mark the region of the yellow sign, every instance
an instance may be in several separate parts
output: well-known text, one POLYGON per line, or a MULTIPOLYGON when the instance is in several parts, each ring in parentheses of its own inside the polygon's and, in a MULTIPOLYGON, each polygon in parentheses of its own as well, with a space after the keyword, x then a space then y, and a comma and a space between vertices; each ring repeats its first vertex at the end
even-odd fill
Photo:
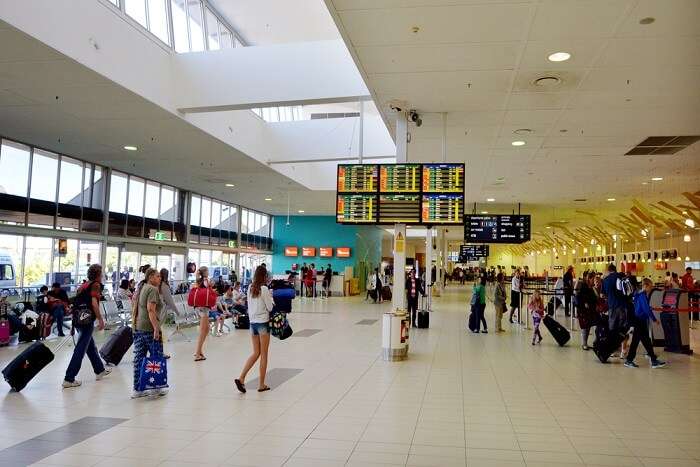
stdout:
POLYGON ((405 251, 405 240, 403 234, 400 232, 398 232, 395 238, 395 253, 404 253, 405 251))

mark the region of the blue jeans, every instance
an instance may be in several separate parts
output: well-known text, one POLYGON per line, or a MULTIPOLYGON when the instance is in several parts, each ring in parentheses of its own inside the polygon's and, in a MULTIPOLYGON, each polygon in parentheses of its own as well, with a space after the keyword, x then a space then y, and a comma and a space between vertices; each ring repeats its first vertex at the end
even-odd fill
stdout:
POLYGON ((57 328, 57 332, 60 337, 65 335, 63 330, 64 324, 65 309, 64 305, 60 304, 60 305, 55 305, 51 312, 52 315, 57 328))
POLYGON ((65 381, 69 382, 73 382, 81 367, 84 356, 87 355, 92 365, 95 374, 99 374, 106 370, 99 355, 92 335, 94 330, 94 323, 87 326, 75 327, 78 332, 79 336, 75 346, 74 351, 65 375, 65 381))
MULTIPOLYGON (((154 341, 152 331, 140 331, 136 330, 134 333, 133 368, 133 387, 134 391, 138 390, 139 379, 140 375, 140 368, 144 359, 145 359, 148 351, 151 345, 154 341)), ((161 353, 163 352, 162 341, 158 342, 156 342, 156 346, 161 353)))
POLYGON ((486 304, 484 304, 478 303, 475 308, 475 312, 477 312, 476 321, 476 329, 478 332, 480 328, 480 324, 483 324, 483 330, 487 330, 487 326, 485 318, 485 310, 486 304))

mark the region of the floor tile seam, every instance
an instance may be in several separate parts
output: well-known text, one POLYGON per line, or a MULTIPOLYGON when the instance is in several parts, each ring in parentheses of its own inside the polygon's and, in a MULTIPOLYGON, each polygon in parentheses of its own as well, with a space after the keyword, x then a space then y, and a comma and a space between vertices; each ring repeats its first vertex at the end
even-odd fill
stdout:
MULTIPOLYGON (((303 444, 309 439, 311 435, 328 417, 339 405, 341 402, 358 384, 371 370, 376 364, 380 358, 380 354, 377 354, 374 360, 367 367, 356 379, 354 383, 350 386, 328 411, 324 417, 319 422, 315 424, 313 429, 306 435, 304 439, 285 460, 282 465, 284 465, 291 460, 294 455, 303 444)), ((352 455, 356 446, 359 442, 359 438, 349 456, 345 463, 347 463, 352 455)), ((333 371, 323 380, 324 382, 330 378, 331 378, 334 373, 333 371)), ((264 429, 271 425, 274 421, 267 425, 266 425, 264 429)), ((285 410, 285 412, 290 409, 289 408, 285 410)), ((366 430, 367 426, 363 431, 366 430)), ((301 396, 301 398, 306 396, 301 396)))
MULTIPOLYGON (((463 431, 463 435, 465 450, 465 463, 467 458, 467 419, 464 408, 464 397, 465 393, 464 388, 464 361, 462 352, 463 350, 463 346, 458 344, 459 361, 460 362, 459 369, 460 383, 462 398, 462 413, 463 431)), ((460 335, 458 338, 458 343, 462 340, 460 335)))

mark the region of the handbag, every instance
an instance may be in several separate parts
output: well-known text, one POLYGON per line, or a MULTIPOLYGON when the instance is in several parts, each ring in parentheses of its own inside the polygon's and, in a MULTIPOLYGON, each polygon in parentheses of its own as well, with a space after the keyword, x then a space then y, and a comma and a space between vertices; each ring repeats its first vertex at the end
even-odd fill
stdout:
POLYGON ((150 346, 146 357, 142 362, 139 371, 139 376, 138 391, 168 388, 167 375, 167 361, 160 350, 156 345, 154 340, 150 346))
POLYGON ((216 304, 217 296, 216 292, 209 288, 203 287, 195 287, 189 291, 188 296, 188 305, 194 307, 212 308, 216 304))
POLYGON ((281 312, 274 312, 276 313, 271 313, 269 325, 270 333, 281 340, 285 340, 293 334, 293 331, 286 317, 286 314, 281 312))

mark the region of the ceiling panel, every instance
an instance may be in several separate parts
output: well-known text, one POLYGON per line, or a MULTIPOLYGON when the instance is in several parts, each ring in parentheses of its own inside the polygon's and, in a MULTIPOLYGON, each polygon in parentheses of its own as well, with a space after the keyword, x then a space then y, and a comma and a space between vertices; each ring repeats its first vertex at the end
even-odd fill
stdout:
POLYGON ((616 25, 628 11, 636 0, 543 0, 538 6, 536 16, 528 37, 532 40, 543 40, 561 38, 598 38, 612 35, 616 25))
POLYGON ((527 69, 544 70, 549 69, 553 71, 577 69, 583 69, 591 66, 598 55, 604 47, 606 40, 601 38, 589 38, 585 39, 577 38, 560 38, 556 39, 527 41, 520 66, 521 69, 527 69), (547 59, 553 53, 563 51, 570 53, 572 57, 568 60, 563 62, 552 62, 547 59))
POLYGON ((610 40, 604 52, 594 66, 598 67, 637 67, 668 66, 675 67, 696 66, 700 65, 700 32, 697 36, 677 37, 639 38, 618 38, 610 40))
POLYGON ((673 37, 698 35, 698 24, 700 24, 700 3, 696 0, 639 0, 629 16, 624 20, 617 35, 628 37, 658 37, 669 36, 673 37), (639 20, 649 17, 655 18, 654 23, 647 25, 640 25, 639 20))

